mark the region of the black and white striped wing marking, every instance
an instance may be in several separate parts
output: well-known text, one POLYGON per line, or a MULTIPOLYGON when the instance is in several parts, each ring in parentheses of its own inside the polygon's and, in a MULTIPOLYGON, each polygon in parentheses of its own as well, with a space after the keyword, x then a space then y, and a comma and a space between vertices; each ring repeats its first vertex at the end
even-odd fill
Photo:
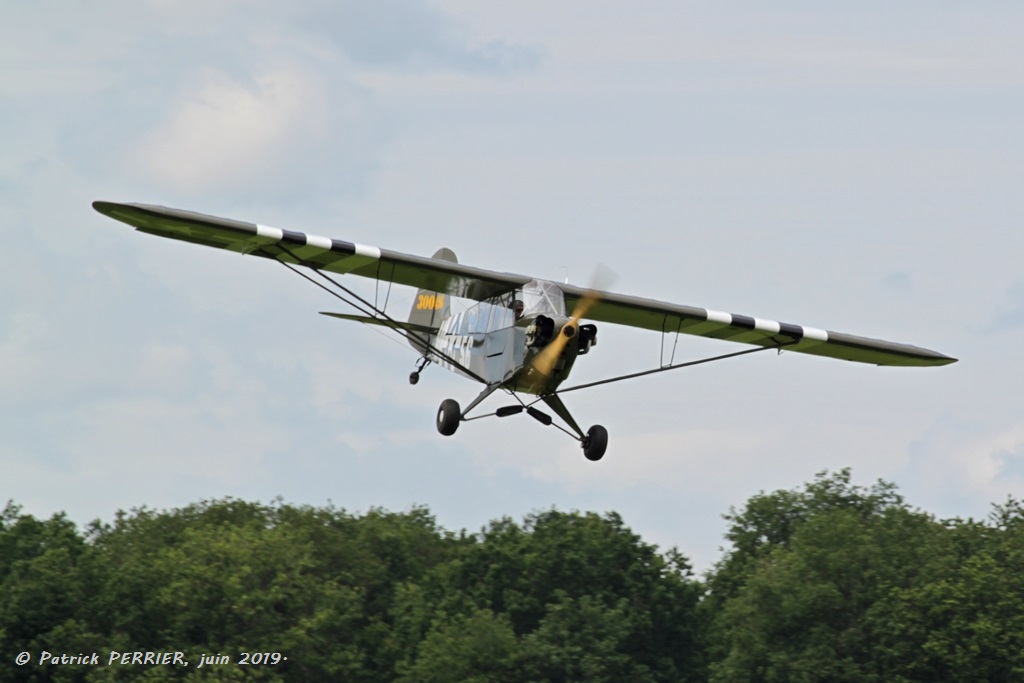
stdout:
MULTIPOLYGON (((611 293, 601 293, 598 304, 589 312, 588 319, 620 324, 667 333, 680 333, 769 347, 783 347, 787 350, 845 360, 889 366, 934 366, 954 363, 956 359, 934 351, 907 344, 875 339, 811 327, 709 309, 679 305, 611 293)), ((571 307, 585 292, 581 289, 564 285, 567 297, 567 306, 571 307)))
POLYGON ((158 206, 97 201, 92 206, 99 212, 150 234, 267 258, 335 273, 352 274, 476 300, 482 300, 525 284, 532 278, 506 273, 499 273, 438 259, 410 255, 366 245, 248 222, 158 206))
MULTIPOLYGON (((448 261, 410 255, 322 236, 158 206, 94 201, 95 210, 147 233, 337 273, 348 273, 480 301, 525 285, 531 277, 470 267, 448 261)), ((590 319, 669 333, 682 333, 768 347, 783 347, 791 351, 879 365, 910 366, 932 366, 953 363, 957 359, 920 347, 730 313, 605 292, 586 317, 590 319)), ((565 292, 567 308, 573 309, 586 290, 569 285, 557 285, 565 292)))

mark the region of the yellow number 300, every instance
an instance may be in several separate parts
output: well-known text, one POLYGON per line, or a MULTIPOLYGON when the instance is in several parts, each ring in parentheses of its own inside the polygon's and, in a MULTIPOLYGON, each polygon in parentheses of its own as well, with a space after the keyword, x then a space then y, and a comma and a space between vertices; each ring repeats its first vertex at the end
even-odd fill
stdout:
POLYGON ((444 294, 419 294, 416 306, 417 310, 437 310, 442 308, 444 304, 444 294))

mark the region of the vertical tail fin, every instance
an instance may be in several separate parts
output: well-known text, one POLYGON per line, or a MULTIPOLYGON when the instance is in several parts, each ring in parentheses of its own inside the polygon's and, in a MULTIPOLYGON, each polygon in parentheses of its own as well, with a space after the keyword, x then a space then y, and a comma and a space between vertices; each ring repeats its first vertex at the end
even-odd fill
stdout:
MULTIPOLYGON (((451 313, 448 294, 423 289, 419 289, 413 302, 408 321, 412 323, 436 329, 440 327, 441 323, 451 313)), ((433 343, 434 334, 413 333, 409 340, 411 345, 418 351, 424 351, 427 345, 433 343)), ((454 252, 447 248, 441 248, 431 258, 457 263, 457 258, 454 252)))

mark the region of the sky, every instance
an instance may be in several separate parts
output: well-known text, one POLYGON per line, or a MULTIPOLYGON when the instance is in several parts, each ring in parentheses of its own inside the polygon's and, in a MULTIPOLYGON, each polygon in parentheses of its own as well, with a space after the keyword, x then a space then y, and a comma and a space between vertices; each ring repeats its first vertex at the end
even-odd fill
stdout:
MULTIPOLYGON (((796 487, 823 471, 851 467, 856 483, 895 482, 911 504, 944 517, 985 517, 993 504, 1024 493, 1024 127, 1024 5, 1012 2, 953 3, 649 2, 480 3, 461 0, 231 1, 102 0, 37 3, 0 0, 0 408, 0 496, 41 517, 64 511, 80 524, 139 506, 163 509, 224 497, 342 507, 354 512, 427 505, 447 529, 476 531, 493 519, 547 509, 616 511, 648 542, 681 550, 701 571, 720 558, 726 512, 759 491, 796 487), (603 424, 611 435, 608 453, 599 464, 586 461, 575 441, 524 416, 467 422, 449 439, 435 432, 434 412, 445 397, 468 404, 478 387, 434 366, 410 387, 416 355, 378 330, 316 315, 342 305, 273 262, 138 234, 90 209, 95 199, 160 204, 428 256, 445 245, 465 264, 585 285, 601 263, 616 271, 616 292, 924 346, 961 359, 941 368, 881 368, 797 354, 758 354, 567 395, 565 401, 581 425, 603 424)), ((572 380, 583 382, 656 366, 661 335, 602 323, 597 347, 577 363, 572 380)), ((677 360, 740 350, 740 345, 683 337, 677 360)), ((388 312, 404 317, 415 292, 395 287, 388 312)), ((350 276, 344 283, 372 297, 375 283, 350 276)))

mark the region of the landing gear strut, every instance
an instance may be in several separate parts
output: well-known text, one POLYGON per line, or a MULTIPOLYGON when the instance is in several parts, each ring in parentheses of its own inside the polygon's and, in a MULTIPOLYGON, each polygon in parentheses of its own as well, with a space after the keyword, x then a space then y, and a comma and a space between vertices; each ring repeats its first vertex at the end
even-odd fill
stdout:
POLYGON ((415 385, 419 382, 420 374, 423 370, 431 361, 425 356, 418 361, 416 369, 409 376, 408 380, 411 385, 415 385))
MULTIPOLYGON (((499 408, 493 413, 477 417, 466 417, 477 405, 498 388, 498 383, 486 386, 476 398, 463 411, 458 402, 453 399, 446 399, 439 406, 436 418, 436 425, 439 433, 445 436, 451 436, 456 432, 461 422, 489 416, 505 417, 526 412, 544 425, 553 425, 552 417, 546 413, 520 401, 519 405, 505 406, 499 408)), ((558 429, 579 440, 586 459, 598 462, 605 454, 608 443, 608 432, 602 425, 594 425, 584 433, 556 394, 548 394, 540 398, 565 422, 569 430, 555 424, 558 429)))

